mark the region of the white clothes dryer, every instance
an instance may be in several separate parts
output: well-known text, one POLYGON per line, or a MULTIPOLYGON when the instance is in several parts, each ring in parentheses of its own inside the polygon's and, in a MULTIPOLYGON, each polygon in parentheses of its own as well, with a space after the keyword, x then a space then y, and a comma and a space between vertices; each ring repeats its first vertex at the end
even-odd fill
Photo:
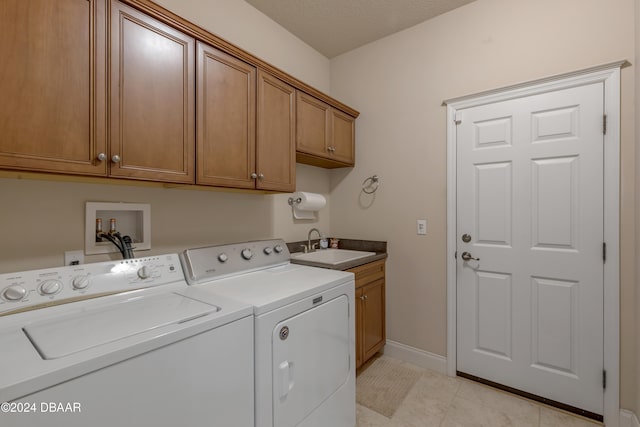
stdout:
POLYGON ((299 265, 289 263, 290 254, 283 240, 269 240, 191 249, 181 254, 187 281, 195 287, 253 305, 255 322, 255 427, 354 427, 356 423, 355 414, 355 338, 354 277, 352 273, 299 265))

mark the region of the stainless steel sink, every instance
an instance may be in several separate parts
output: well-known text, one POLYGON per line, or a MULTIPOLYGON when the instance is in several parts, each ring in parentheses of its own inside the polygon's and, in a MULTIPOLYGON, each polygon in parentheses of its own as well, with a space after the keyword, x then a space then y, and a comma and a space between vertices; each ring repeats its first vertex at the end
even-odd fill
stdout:
POLYGON ((291 253, 291 260, 299 260, 332 266, 370 256, 375 255, 375 252, 370 252, 341 249, 327 249, 323 250, 322 249, 309 253, 291 253))

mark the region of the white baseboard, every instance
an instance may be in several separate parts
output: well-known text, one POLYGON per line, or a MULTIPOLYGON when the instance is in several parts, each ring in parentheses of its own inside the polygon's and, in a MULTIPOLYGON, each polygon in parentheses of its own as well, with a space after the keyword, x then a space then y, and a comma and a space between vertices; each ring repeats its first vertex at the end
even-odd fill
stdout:
POLYGON ((620 411, 620 427, 640 427, 640 423, 638 418, 634 412, 628 410, 622 409, 620 411))
POLYGON ((447 361, 445 357, 435 354, 400 343, 388 339, 384 348, 384 354, 415 365, 419 367, 439 372, 445 374, 447 373, 447 361))

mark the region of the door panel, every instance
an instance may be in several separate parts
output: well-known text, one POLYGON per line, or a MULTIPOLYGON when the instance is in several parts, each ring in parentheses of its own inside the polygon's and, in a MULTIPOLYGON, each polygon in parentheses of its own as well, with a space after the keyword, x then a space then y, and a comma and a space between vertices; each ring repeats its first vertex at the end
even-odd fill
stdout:
POLYGON ((478 242, 487 245, 496 245, 509 246, 511 241, 512 193, 512 177, 511 162, 499 162, 501 163, 475 164, 475 179, 477 187, 477 203, 475 220, 476 224, 478 242))
POLYGON ((362 289, 364 298, 363 311, 363 359, 368 360, 378 351, 385 340, 385 321, 384 314, 385 310, 384 305, 384 295, 385 283, 384 279, 379 279, 373 283, 365 286, 362 289))
POLYGON ((269 190, 291 192, 295 191, 295 125, 296 121, 295 110, 295 88, 266 73, 258 71, 258 93, 256 167, 258 177, 255 188, 269 190))
POLYGON ((512 327, 511 320, 512 307, 511 303, 512 299, 511 291, 512 287, 511 275, 507 274, 478 271, 476 275, 476 304, 477 322, 475 334, 475 348, 479 351, 510 360, 512 356, 512 327))
POLYGON ((119 2, 112 0, 111 7, 111 118, 110 155, 119 155, 120 161, 111 163, 111 175, 115 176, 184 183, 194 183, 195 122, 194 77, 195 40, 119 2))
POLYGON ((331 138, 331 128, 330 130, 331 118, 330 113, 331 107, 327 104, 311 96, 297 90, 297 112, 296 149, 301 152, 324 157, 328 155, 327 146, 331 138))
POLYGON ((331 146, 333 150, 328 153, 330 158, 337 161, 343 162, 349 165, 353 165, 355 160, 355 152, 354 148, 355 140, 355 119, 352 117, 335 109, 331 109, 332 127, 331 137, 332 141, 331 146))
POLYGON ((603 366, 603 266, 602 254, 603 230, 603 85, 599 83, 459 110, 461 122, 457 127, 458 172, 457 235, 471 234, 471 242, 457 241, 457 294, 457 362, 459 371, 598 414, 603 412, 602 370, 603 366), (462 260, 462 252, 468 252, 473 259, 462 260))
POLYGON ((572 375, 577 379, 576 368, 576 332, 579 328, 578 321, 578 294, 579 288, 577 282, 547 279, 534 277, 532 283, 532 366, 538 369, 545 369, 572 375))
POLYGON ((343 295, 277 324, 272 333, 273 363, 273 424, 281 427, 296 426, 308 415, 344 384, 348 379, 350 370, 349 307, 347 296, 343 295), (284 327, 289 328, 286 337, 282 339, 281 332, 284 327))
POLYGON ((107 163, 96 159, 98 153, 106 152, 106 0, 62 0, 53 2, 46 0, 3 0, 0 4, 0 50, 4 60, 0 68, 0 92, 3 98, 0 107, 0 165, 11 168, 97 175, 106 175, 107 163))
POLYGON ((550 248, 570 250, 577 250, 578 228, 577 230, 579 208, 577 204, 579 199, 578 186, 579 156, 568 156, 567 157, 532 160, 532 217, 532 243, 534 248, 550 248))
POLYGON ((255 181, 250 175, 255 172, 255 146, 256 68, 207 45, 197 42, 197 183, 202 184, 240 188, 255 188, 255 181))

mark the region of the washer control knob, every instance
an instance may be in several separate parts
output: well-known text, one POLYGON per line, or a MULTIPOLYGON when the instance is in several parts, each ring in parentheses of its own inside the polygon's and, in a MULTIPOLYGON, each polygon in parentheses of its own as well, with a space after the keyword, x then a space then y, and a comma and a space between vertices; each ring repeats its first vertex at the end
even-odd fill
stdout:
POLYGON ((27 292, 25 288, 19 285, 11 285, 4 289, 2 296, 4 300, 11 301, 18 301, 24 298, 27 292))
POLYGON ((56 280, 46 280, 40 284, 39 289, 41 295, 53 295, 59 292, 62 288, 62 284, 60 281, 56 280))
POLYGON ((241 255, 245 260, 249 260, 252 258, 253 254, 251 250, 252 249, 246 248, 242 250, 241 255))
POLYGON ((73 278, 72 283, 73 288, 77 290, 81 290, 86 288, 90 285, 90 281, 88 276, 77 276, 73 278))
POLYGON ((143 266, 138 269, 137 274, 140 279, 147 279, 152 276, 151 275, 152 272, 150 267, 148 266, 143 266))
POLYGON ((225 253, 220 253, 218 256, 218 260, 223 263, 227 261, 228 259, 228 255, 225 253))
POLYGON ((270 255, 273 251, 274 250, 270 247, 265 247, 263 251, 266 255, 270 255))
POLYGON ((279 244, 274 247, 275 252, 279 254, 283 251, 283 247, 279 244))

